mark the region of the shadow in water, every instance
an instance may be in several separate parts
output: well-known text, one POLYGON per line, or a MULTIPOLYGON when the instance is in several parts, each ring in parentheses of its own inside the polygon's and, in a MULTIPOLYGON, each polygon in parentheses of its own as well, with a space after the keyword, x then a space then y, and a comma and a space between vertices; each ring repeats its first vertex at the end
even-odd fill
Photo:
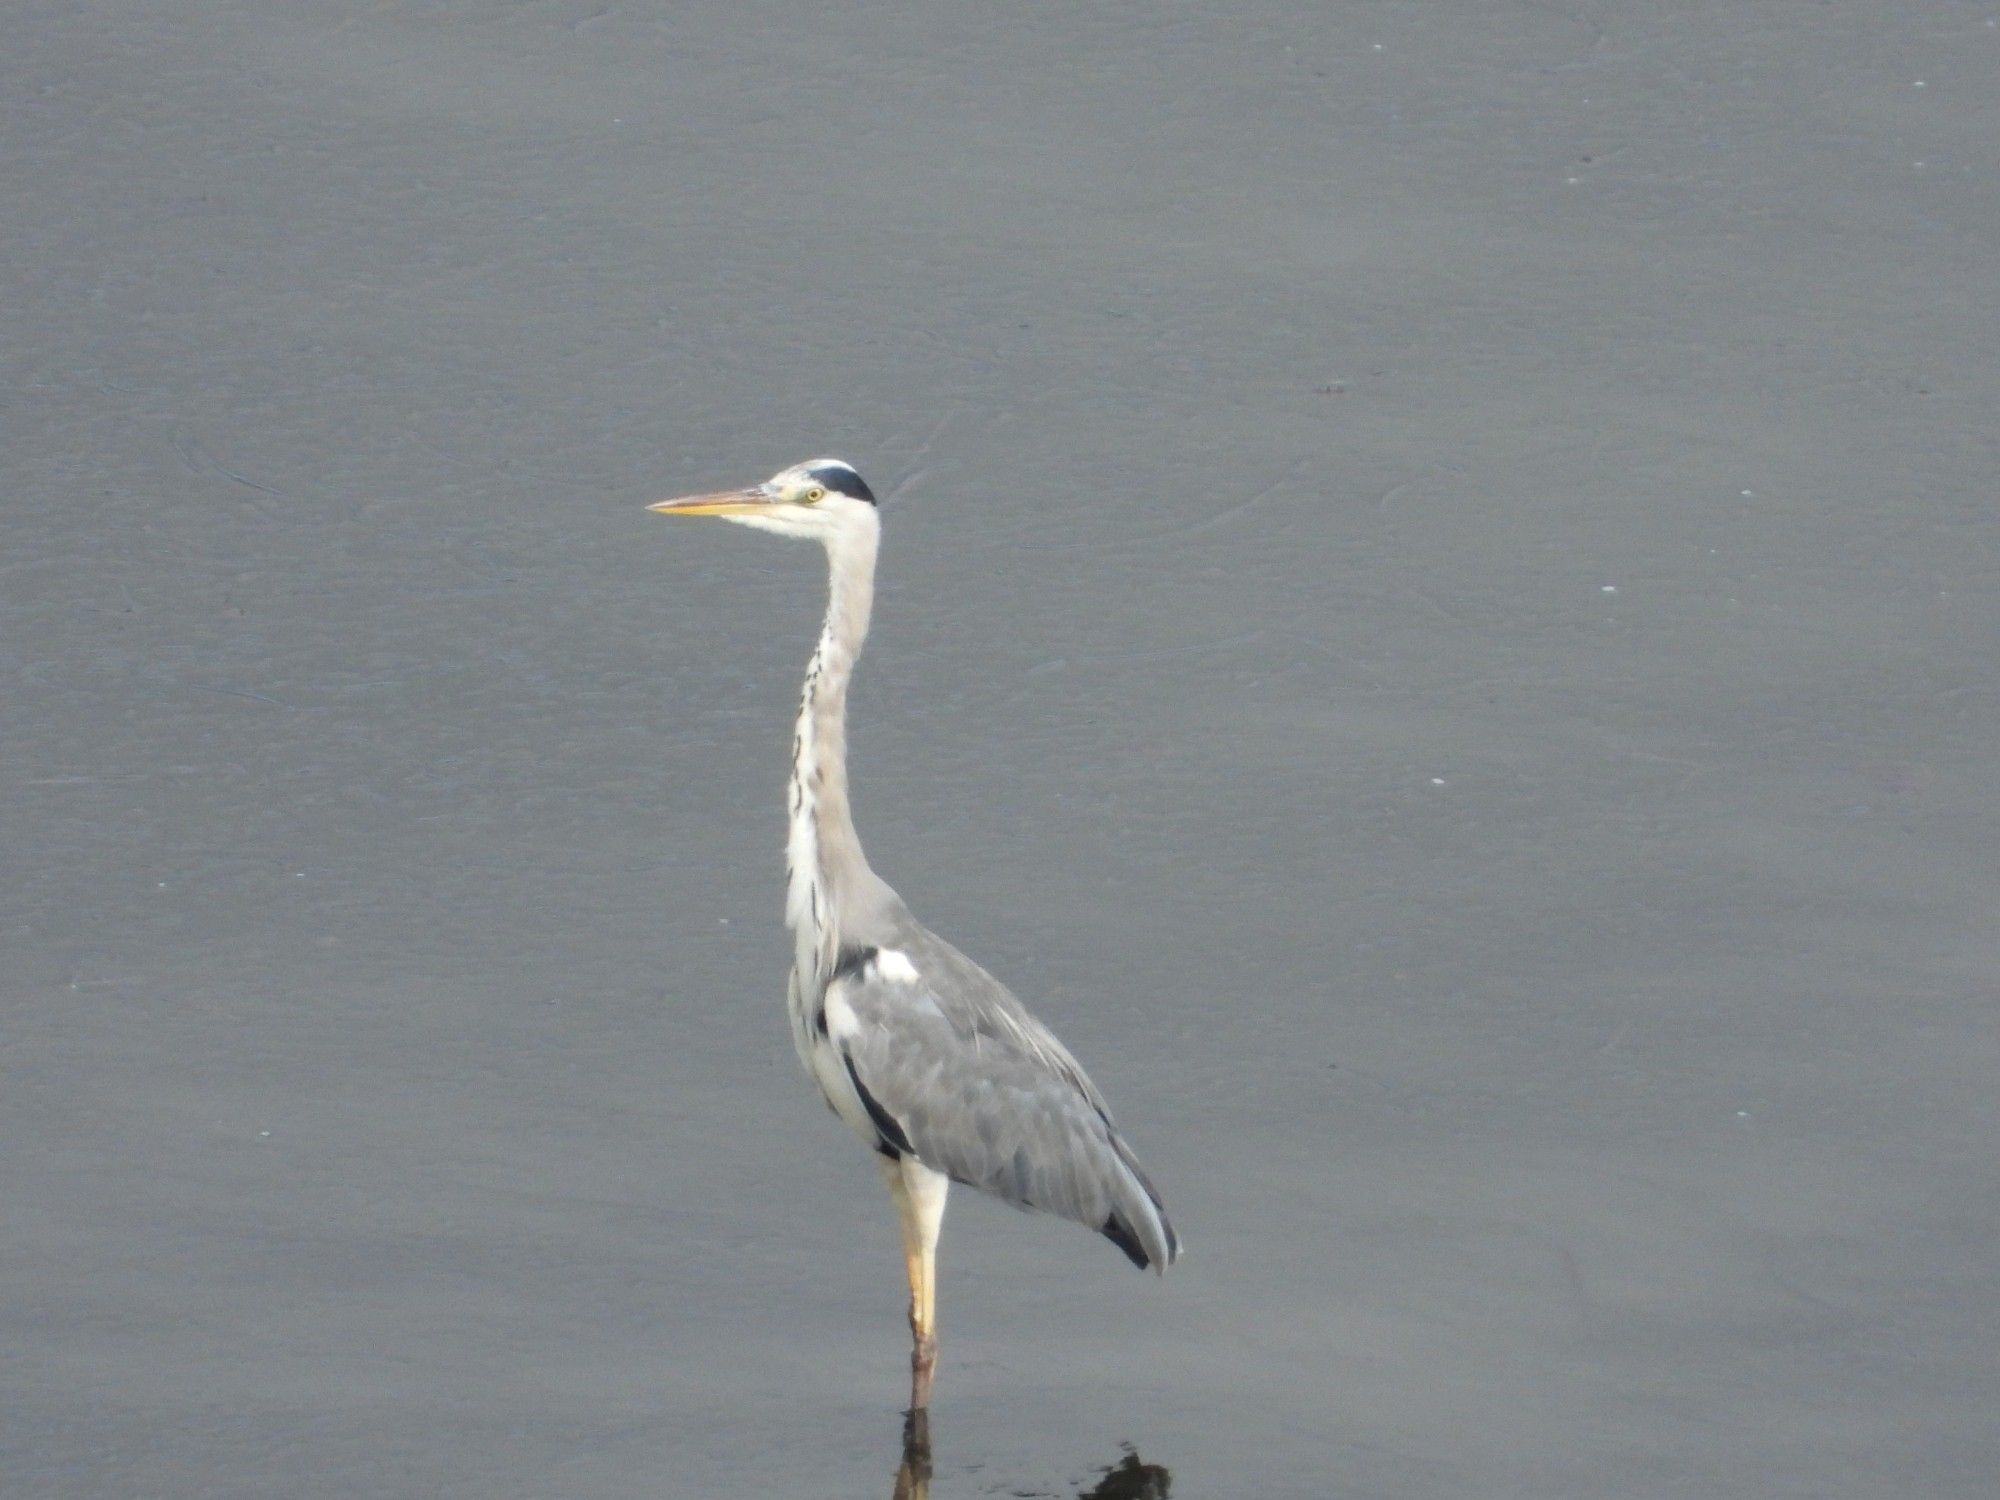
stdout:
MULTIPOLYGON (((1078 1492, 1077 1500, 1169 1500, 1171 1477, 1166 1467, 1141 1462, 1136 1450, 1127 1446, 1124 1458, 1102 1472, 1100 1480, 1089 1489, 1078 1492)), ((927 1500, 932 1473, 931 1438, 927 1411, 908 1412, 904 1425, 902 1457, 892 1492, 892 1500, 927 1500)))

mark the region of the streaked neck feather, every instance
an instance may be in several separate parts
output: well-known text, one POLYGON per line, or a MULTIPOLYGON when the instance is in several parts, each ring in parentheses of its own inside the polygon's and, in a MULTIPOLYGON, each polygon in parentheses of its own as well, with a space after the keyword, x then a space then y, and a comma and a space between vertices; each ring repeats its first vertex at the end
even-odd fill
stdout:
POLYGON ((808 667, 794 739, 792 776, 788 791, 787 894, 786 920, 794 935, 796 970, 801 987, 815 992, 835 968, 844 917, 851 918, 883 888, 866 862, 851 818, 846 761, 846 706, 848 685, 867 633, 872 606, 876 537, 864 534, 839 538, 829 546, 829 605, 818 645, 808 667))

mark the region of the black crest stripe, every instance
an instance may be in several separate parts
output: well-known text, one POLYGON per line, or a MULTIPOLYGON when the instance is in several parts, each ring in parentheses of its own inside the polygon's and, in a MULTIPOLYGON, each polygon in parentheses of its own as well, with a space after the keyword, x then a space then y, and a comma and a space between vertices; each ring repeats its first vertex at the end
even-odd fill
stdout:
POLYGON ((871 504, 877 504, 875 496, 857 472, 842 464, 825 464, 814 467, 808 471, 816 481, 828 489, 871 504))

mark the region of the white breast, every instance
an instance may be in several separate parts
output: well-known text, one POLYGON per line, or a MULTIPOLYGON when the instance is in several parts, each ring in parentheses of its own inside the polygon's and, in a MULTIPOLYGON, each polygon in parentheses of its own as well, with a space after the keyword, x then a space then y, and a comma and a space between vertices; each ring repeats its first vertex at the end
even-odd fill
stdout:
POLYGON ((808 1069, 832 1110, 864 1140, 873 1146, 879 1135, 856 1089, 841 1049, 860 1032, 858 1017, 842 993, 846 980, 830 985, 819 1004, 825 1023, 824 1030, 810 1021, 802 1053, 808 1069))
MULTIPOLYGON (((915 984, 921 974, 907 954, 896 949, 882 949, 857 971, 835 980, 824 992, 813 1015, 804 1017, 799 1035, 801 1056, 833 1111, 865 1141, 874 1144, 879 1135, 849 1072, 842 1048, 859 1036, 862 1024, 846 994, 850 984, 915 984)), ((919 994, 911 1000, 923 1008, 936 1009, 928 995, 919 994)))

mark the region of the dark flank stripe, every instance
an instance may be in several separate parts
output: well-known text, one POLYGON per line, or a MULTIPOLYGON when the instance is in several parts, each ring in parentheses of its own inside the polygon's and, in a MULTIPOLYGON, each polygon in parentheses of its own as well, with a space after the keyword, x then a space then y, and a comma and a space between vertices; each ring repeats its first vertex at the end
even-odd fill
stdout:
POLYGON ((842 1058, 858 1096, 880 1137, 876 1150, 894 1160, 913 1153, 907 1137, 900 1125, 873 1097, 862 1083, 850 1057, 843 1051, 842 1058))

